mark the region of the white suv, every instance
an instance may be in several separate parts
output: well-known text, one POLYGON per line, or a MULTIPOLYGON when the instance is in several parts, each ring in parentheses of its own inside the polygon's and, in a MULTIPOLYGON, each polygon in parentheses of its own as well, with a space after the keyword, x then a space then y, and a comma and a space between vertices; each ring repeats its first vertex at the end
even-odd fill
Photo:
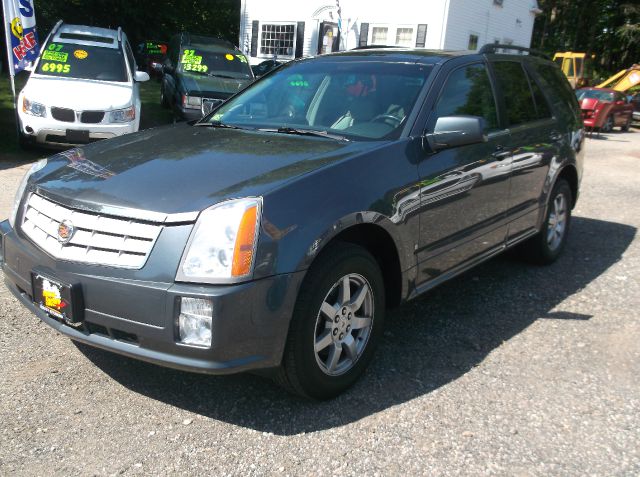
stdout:
POLYGON ((141 106, 138 83, 149 80, 148 73, 138 71, 131 48, 126 36, 121 29, 116 30, 74 25, 63 25, 60 21, 48 37, 27 83, 18 98, 18 110, 23 141, 53 146, 69 146, 86 143, 134 132, 139 129, 141 106))

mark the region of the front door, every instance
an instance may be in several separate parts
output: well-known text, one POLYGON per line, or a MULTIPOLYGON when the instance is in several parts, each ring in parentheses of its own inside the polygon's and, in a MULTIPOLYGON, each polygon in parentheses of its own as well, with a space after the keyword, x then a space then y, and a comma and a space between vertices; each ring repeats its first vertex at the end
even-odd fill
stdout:
POLYGON ((454 148, 425 156, 419 165, 421 184, 420 235, 417 257, 419 265, 419 274, 416 285, 426 284, 449 271, 453 271, 464 264, 483 257, 503 247, 506 233, 505 217, 508 203, 511 165, 511 153, 506 146, 510 140, 508 131, 500 127, 497 104, 488 72, 484 62, 463 65, 449 72, 427 121, 426 132, 432 131, 438 117, 461 115, 470 115, 484 118, 487 142, 454 148))

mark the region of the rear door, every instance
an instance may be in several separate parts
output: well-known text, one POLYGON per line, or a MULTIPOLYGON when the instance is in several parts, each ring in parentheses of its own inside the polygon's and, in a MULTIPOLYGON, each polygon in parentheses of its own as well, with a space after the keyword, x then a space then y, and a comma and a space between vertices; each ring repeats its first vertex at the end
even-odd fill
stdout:
POLYGON ((507 213, 509 218, 508 242, 517 241, 535 233, 539 223, 539 217, 545 203, 544 190, 551 162, 559 160, 560 143, 568 139, 562 133, 563 129, 554 117, 540 87, 525 70, 522 60, 518 58, 500 57, 490 62, 492 67, 504 106, 505 116, 510 133, 508 147, 512 152, 511 192, 509 196, 507 213))
POLYGON ((506 233, 505 217, 509 193, 510 153, 506 147, 508 140, 508 132, 500 126, 498 107, 486 63, 479 61, 460 65, 460 60, 452 60, 450 69, 441 73, 444 78, 425 125, 425 132, 432 132, 438 118, 447 116, 470 115, 484 118, 488 142, 449 149, 425 156, 418 165, 421 182, 420 236, 417 254, 420 270, 417 285, 430 281, 465 263, 484 256, 503 246, 506 233))

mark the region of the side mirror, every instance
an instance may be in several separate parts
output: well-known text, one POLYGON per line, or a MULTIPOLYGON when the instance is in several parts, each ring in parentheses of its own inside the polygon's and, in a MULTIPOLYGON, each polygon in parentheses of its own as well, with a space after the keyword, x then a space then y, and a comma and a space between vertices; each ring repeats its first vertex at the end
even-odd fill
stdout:
POLYGON ((134 76, 134 80, 137 82, 144 82, 149 81, 150 77, 148 73, 146 72, 140 71, 136 71, 134 76))
POLYGON ((479 143, 486 142, 487 138, 484 134, 484 119, 476 116, 448 116, 438 118, 433 132, 425 135, 424 138, 427 142, 430 149, 434 152, 445 149, 479 143))

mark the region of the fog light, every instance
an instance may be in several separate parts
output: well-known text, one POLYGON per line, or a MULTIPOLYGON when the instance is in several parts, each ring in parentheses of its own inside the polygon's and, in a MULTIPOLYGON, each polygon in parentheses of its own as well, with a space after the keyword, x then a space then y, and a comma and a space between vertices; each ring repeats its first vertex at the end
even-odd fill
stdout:
POLYGON ((212 320, 213 308, 211 300, 205 299, 181 297, 180 312, 178 320, 179 338, 181 343, 194 346, 210 347, 212 340, 212 320))

